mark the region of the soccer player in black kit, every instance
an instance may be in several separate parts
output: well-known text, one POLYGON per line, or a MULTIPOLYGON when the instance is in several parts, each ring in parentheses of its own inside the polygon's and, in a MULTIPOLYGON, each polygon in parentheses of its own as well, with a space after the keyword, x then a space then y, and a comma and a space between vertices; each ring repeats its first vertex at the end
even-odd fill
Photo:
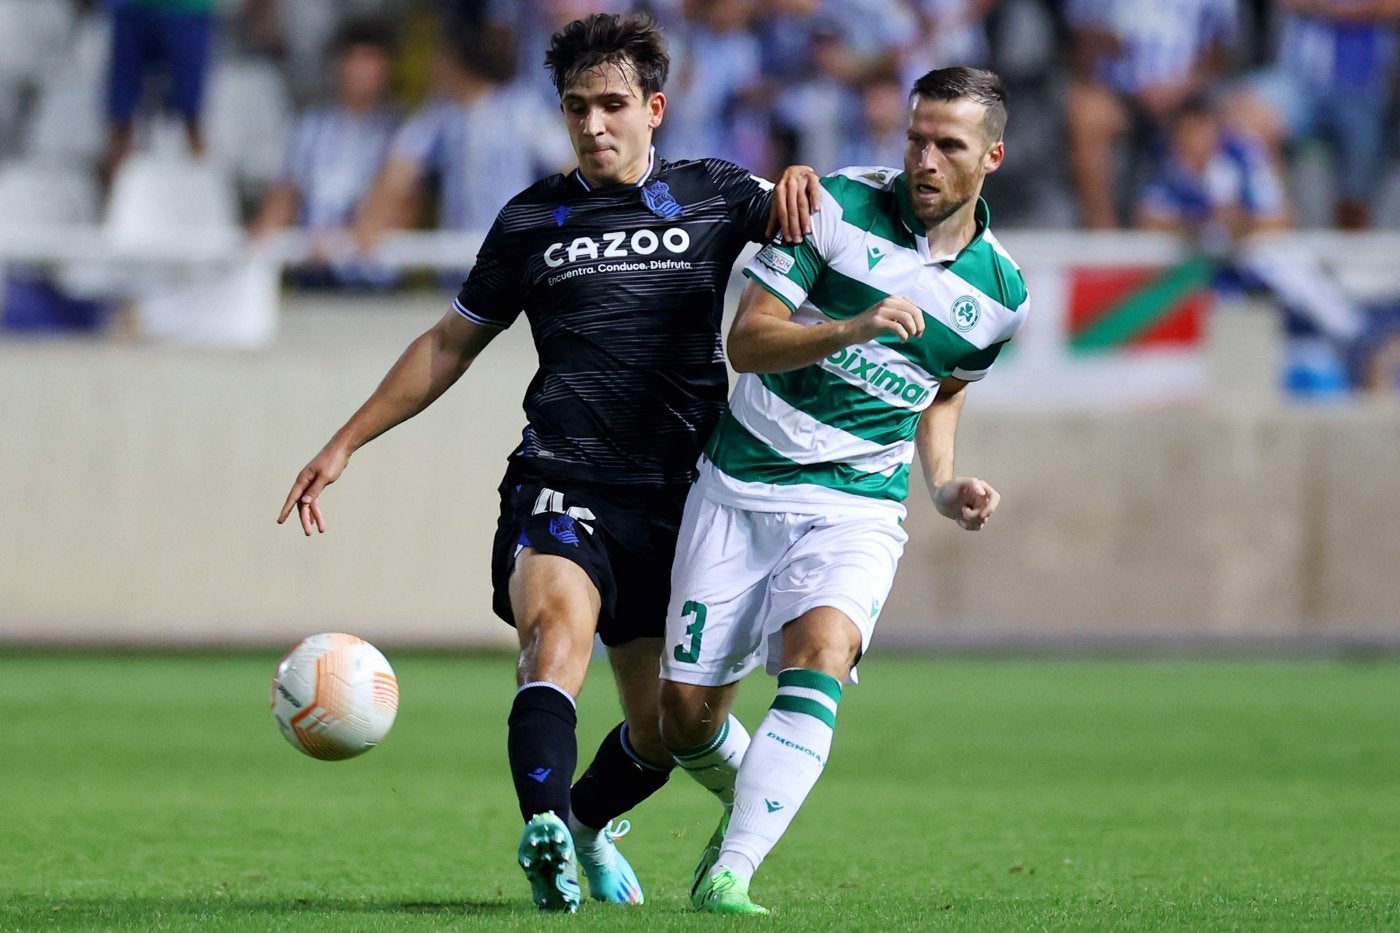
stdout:
POLYGON ((521 650, 508 734, 508 755, 525 827, 517 853, 540 909, 573 912, 580 902, 577 865, 582 864, 593 899, 618 903, 642 903, 637 877, 613 842, 626 828, 611 822, 661 787, 674 765, 658 729, 658 665, 678 523, 700 450, 727 404, 727 376, 720 335, 723 297, 732 266, 746 242, 764 241, 772 213, 789 239, 798 239, 817 190, 814 173, 790 169, 777 199, 771 185, 732 163, 711 159, 674 163, 657 158, 650 139, 663 118, 668 57, 660 31, 647 16, 595 14, 555 33, 547 59, 579 164, 575 172, 545 179, 512 198, 500 212, 452 309, 403 353, 371 396, 298 476, 277 519, 283 523, 295 507, 305 534, 326 529, 318 496, 342 474, 354 450, 427 407, 461 377, 495 336, 525 312, 540 361, 523 403, 528 421, 500 486, 501 508, 492 557, 493 610, 517 629, 521 650), (607 647, 625 718, 605 739, 579 781, 570 787, 577 761, 575 701, 586 673, 596 632, 607 647))

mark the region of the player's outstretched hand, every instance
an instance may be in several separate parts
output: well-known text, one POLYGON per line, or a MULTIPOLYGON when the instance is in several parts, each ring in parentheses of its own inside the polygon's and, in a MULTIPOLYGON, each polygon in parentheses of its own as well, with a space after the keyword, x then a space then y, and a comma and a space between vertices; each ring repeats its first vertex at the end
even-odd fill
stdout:
POLYGON ((295 506, 305 535, 311 536, 313 529, 322 534, 327 529, 319 502, 319 494, 328 486, 338 479, 348 462, 348 456, 338 449, 328 447, 320 452, 299 474, 286 499, 277 519, 278 524, 284 523, 295 506))
POLYGON ((776 185, 766 235, 770 238, 780 231, 786 244, 802 243, 805 234, 811 234, 811 214, 820 209, 821 197, 820 177, 811 166, 795 165, 787 168, 776 185))
POLYGON ((903 296, 893 295, 887 297, 849 321, 848 345, 862 343, 886 334, 894 335, 903 342, 923 334, 925 327, 924 313, 914 302, 903 296))
POLYGON ((934 496, 934 502, 939 513, 954 520, 962 528, 973 531, 980 530, 987 522, 999 504, 1000 495, 990 484, 973 477, 957 477, 939 486, 934 496))

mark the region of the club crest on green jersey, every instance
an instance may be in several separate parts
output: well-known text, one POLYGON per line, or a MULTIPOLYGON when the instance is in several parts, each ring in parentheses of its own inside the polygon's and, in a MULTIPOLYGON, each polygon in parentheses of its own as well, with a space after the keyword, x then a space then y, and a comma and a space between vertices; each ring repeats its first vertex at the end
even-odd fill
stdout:
POLYGON ((955 300, 951 308, 952 322, 957 331, 964 333, 974 328, 980 319, 981 313, 980 305, 976 298, 969 295, 964 295, 955 300))

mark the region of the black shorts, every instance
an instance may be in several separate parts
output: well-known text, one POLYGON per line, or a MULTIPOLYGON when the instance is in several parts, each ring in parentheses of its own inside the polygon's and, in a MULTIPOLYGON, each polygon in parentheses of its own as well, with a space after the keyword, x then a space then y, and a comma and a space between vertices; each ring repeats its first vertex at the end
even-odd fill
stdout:
POLYGON ((571 560, 586 572, 602 597, 597 630, 605 646, 620 645, 639 637, 663 637, 670 588, 670 575, 684 502, 690 486, 630 486, 594 484, 537 477, 513 464, 500 485, 501 511, 492 551, 493 611, 510 625, 516 625, 509 601, 509 581, 516 557, 522 547, 571 560))

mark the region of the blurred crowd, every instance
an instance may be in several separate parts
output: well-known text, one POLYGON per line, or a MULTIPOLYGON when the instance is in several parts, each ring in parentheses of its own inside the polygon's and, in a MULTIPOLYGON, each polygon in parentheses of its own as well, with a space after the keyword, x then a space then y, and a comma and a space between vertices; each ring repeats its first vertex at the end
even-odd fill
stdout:
POLYGON ((1222 253, 1251 233, 1295 226, 1400 227, 1395 99, 1400 0, 638 0, 0 0, 0 208, 25 171, 82 173, 99 203, 110 197, 131 154, 164 148, 214 166, 234 192, 239 221, 256 238, 291 229, 329 236, 302 281, 368 287, 392 285, 397 273, 374 263, 375 245, 386 232, 402 228, 484 230, 507 197, 541 175, 567 168, 573 162, 543 59, 552 32, 587 12, 646 9, 666 27, 673 58, 658 151, 667 158, 722 156, 773 178, 786 164, 807 163, 824 172, 852 164, 902 165, 907 88, 930 68, 964 63, 997 69, 1009 89, 1008 159, 986 191, 1001 227, 1108 229, 1134 227, 1181 232, 1222 253))
POLYGON ((668 158, 720 156, 771 176, 795 161, 827 171, 846 164, 900 164, 906 88, 928 69, 957 63, 994 67, 1010 85, 1009 159, 991 192, 1001 225, 1047 227, 1218 227, 1216 234, 1283 225, 1400 226, 1400 207, 1388 198, 1397 140, 1394 112, 1399 0, 638 0, 0 0, 0 51, 44 50, 30 74, 20 61, 0 65, 0 157, 84 155, 105 184, 138 138, 142 119, 164 113, 181 125, 189 150, 214 155, 235 172, 246 211, 260 230, 278 223, 343 224, 368 203, 377 227, 409 221, 458 227, 488 224, 503 197, 537 173, 569 164, 543 59, 551 32, 571 19, 598 10, 647 9, 665 25, 673 52, 667 119, 657 141, 668 158), (438 186, 413 211, 408 202, 427 185, 438 186))

